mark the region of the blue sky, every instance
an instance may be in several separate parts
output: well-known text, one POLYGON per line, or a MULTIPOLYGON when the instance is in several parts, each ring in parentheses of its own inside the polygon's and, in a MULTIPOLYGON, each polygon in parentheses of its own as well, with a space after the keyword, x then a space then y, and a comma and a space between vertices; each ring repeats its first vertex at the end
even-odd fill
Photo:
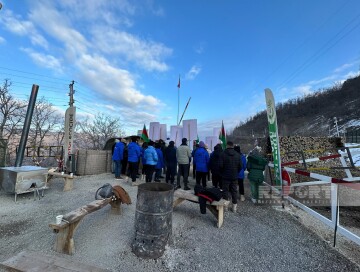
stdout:
POLYGON ((26 99, 30 92, 32 84, 39 84, 39 96, 44 96, 62 112, 66 109, 70 81, 75 80, 75 96, 78 118, 102 112, 120 118, 123 130, 128 134, 133 134, 153 121, 172 125, 176 125, 178 109, 178 78, 181 77, 180 100, 180 116, 183 112, 187 100, 192 97, 184 119, 198 119, 199 138, 212 135, 213 128, 220 127, 222 119, 227 131, 254 114, 265 109, 264 88, 272 89, 276 102, 282 102, 332 85, 360 73, 360 0, 247 0, 216 1, 212 0, 158 0, 95 0, 64 0, 60 1, 46 0, 29 1, 23 0, 0 0, 3 6, 0 12, 0 82, 7 78, 13 82, 12 90, 19 98, 26 99))

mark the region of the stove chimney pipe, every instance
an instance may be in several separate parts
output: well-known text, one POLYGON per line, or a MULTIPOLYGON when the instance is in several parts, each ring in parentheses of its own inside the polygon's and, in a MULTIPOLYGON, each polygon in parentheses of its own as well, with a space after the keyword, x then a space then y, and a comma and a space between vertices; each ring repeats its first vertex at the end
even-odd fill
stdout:
POLYGON ((26 115, 24 124, 22 132, 18 150, 15 163, 15 167, 21 167, 24 155, 24 153, 28 136, 34 109, 37 95, 39 87, 38 85, 33 84, 29 102, 26 115))

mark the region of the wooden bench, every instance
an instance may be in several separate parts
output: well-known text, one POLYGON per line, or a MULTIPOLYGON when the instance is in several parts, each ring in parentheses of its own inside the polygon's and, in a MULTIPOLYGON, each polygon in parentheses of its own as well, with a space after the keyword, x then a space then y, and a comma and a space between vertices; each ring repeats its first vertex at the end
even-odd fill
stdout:
POLYGON ((49 227, 52 228, 55 233, 57 233, 54 249, 57 252, 69 254, 73 254, 75 251, 75 249, 73 237, 75 232, 81 221, 86 215, 98 210, 110 204, 111 206, 111 212, 117 214, 121 214, 121 199, 117 199, 113 197, 100 200, 96 200, 86 205, 68 213, 63 216, 63 220, 60 224, 52 223, 49 224, 49 227))
POLYGON ((75 176, 67 174, 63 174, 59 172, 56 172, 56 170, 52 169, 51 168, 48 172, 49 177, 48 180, 50 180, 53 176, 57 177, 61 177, 64 178, 64 187, 63 191, 71 191, 73 188, 73 181, 75 177, 75 176))
MULTIPOLYGON (((224 210, 225 206, 227 207, 230 203, 230 201, 222 199, 219 201, 207 202, 206 206, 209 211, 217 218, 217 227, 219 228, 223 225, 224 217, 224 210)), ((199 197, 194 194, 194 193, 180 189, 179 189, 174 192, 174 198, 173 207, 177 206, 185 200, 187 200, 195 203, 199 203, 199 197)))
POLYGON ((109 270, 102 269, 91 265, 78 262, 79 261, 71 260, 55 256, 44 255, 43 253, 39 253, 23 251, 1 263, 0 264, 0 269, 1 267, 8 271, 30 271, 35 272, 52 271, 85 272, 104 272, 109 270))

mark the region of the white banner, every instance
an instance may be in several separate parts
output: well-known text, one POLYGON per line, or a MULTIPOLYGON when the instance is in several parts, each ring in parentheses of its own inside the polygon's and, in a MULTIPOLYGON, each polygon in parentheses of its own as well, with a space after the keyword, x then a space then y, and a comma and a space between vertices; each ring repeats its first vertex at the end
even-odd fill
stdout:
POLYGON ((160 139, 163 139, 161 140, 166 141, 167 139, 167 128, 166 124, 160 124, 160 139))
POLYGON ((149 131, 148 130, 149 138, 150 140, 155 141, 159 140, 160 138, 160 123, 158 122, 150 122, 149 131))
POLYGON ((205 138, 205 143, 210 151, 214 151, 214 148, 216 144, 220 143, 219 137, 217 136, 209 136, 205 138))
POLYGON ((66 110, 65 115, 65 125, 64 146, 64 165, 67 166, 69 158, 67 157, 71 154, 73 154, 73 138, 75 127, 75 123, 76 107, 70 107, 66 110))
POLYGON ((211 136, 217 136, 219 138, 220 133, 221 129, 221 127, 217 127, 219 128, 214 128, 213 131, 213 135, 211 136))
POLYGON ((181 126, 170 126, 170 141, 174 141, 175 142, 175 146, 180 146, 182 142, 181 141, 183 137, 183 130, 181 126))
POLYGON ((193 147, 193 143, 194 139, 196 142, 198 134, 197 129, 197 119, 191 119, 189 120, 183 120, 183 138, 187 138, 188 142, 188 146, 192 149, 193 147))

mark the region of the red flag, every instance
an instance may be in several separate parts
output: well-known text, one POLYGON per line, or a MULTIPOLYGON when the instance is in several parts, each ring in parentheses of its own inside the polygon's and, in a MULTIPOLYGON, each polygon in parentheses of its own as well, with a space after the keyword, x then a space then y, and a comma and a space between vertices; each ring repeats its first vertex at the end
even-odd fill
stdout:
POLYGON ((223 149, 224 151, 226 148, 227 143, 226 139, 226 135, 223 122, 222 120, 222 126, 221 130, 219 134, 219 140, 221 140, 223 149))
POLYGON ((149 142, 148 134, 146 128, 145 123, 142 131, 141 139, 142 138, 144 142, 149 142))
POLYGON ((179 79, 177 87, 180 88, 180 76, 179 79))

